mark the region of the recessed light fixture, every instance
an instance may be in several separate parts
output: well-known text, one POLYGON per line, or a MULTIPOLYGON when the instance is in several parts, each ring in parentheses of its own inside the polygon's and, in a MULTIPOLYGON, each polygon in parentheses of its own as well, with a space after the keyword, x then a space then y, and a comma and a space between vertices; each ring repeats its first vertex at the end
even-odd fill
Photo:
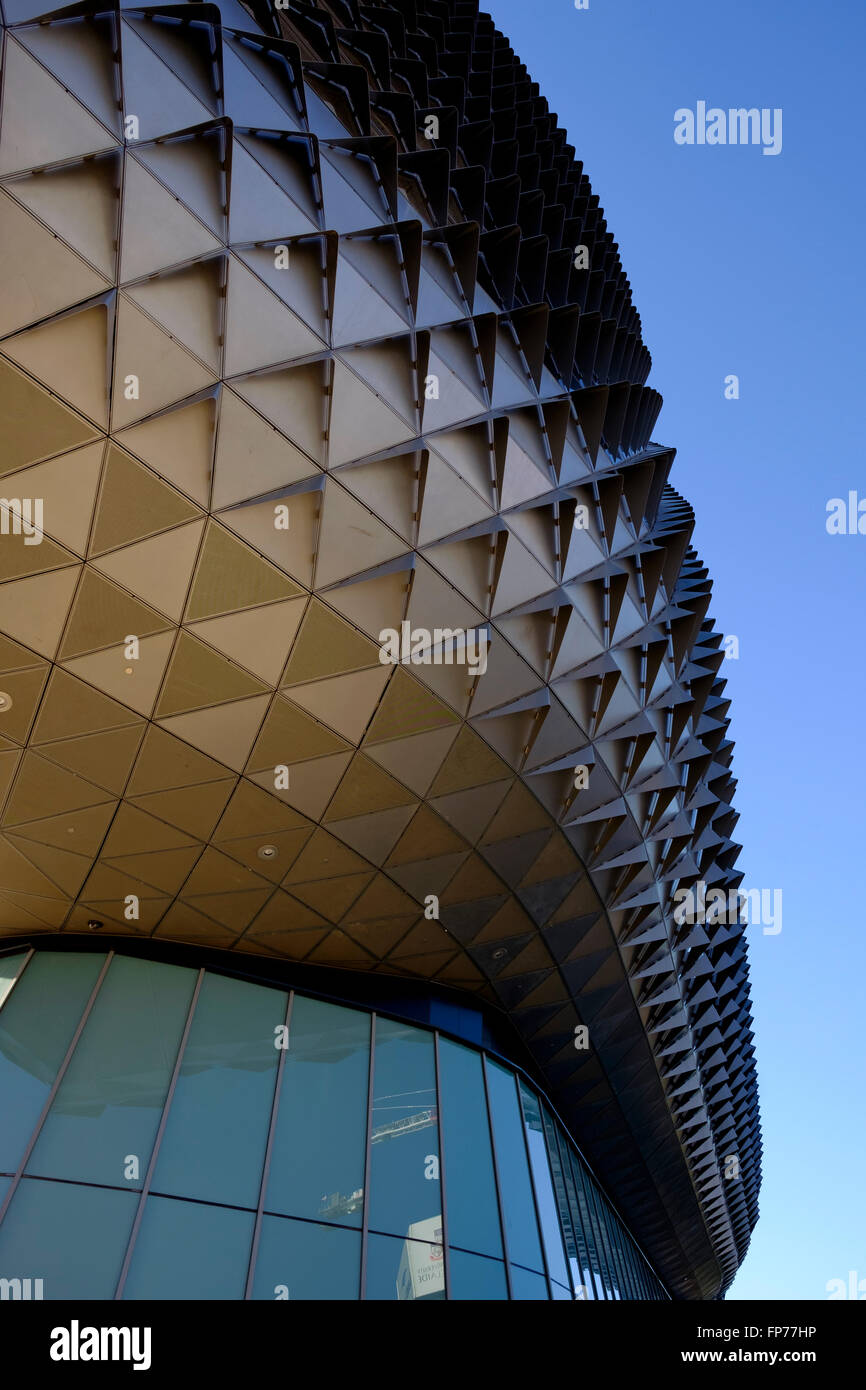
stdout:
POLYGON ((493 959, 498 960, 502 959, 506 957, 508 953, 505 948, 500 948, 493 953, 493 959))
POLYGON ((13 702, 13 698, 8 692, 0 691, 0 713, 4 713, 11 709, 13 702))
POLYGON ((278 850, 275 845, 266 844, 259 847, 257 854, 260 859, 268 861, 275 859, 278 855, 278 850))
POLYGON ((88 922, 88 928, 92 931, 97 931, 102 929, 104 925, 102 921, 95 919, 90 919, 88 922))

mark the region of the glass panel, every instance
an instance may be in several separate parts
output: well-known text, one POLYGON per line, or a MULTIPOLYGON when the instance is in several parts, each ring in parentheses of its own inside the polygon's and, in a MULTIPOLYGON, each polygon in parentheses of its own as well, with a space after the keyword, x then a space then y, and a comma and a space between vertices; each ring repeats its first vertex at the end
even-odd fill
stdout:
POLYGON ((27 1173, 138 1188, 142 1187, 195 984, 195 971, 118 955, 111 964, 28 1163, 27 1173))
POLYGON ((641 1287, 635 1252, 626 1228, 617 1217, 617 1236, 619 1236, 621 1255, 626 1276, 628 1289, 628 1298, 644 1298, 641 1287))
POLYGON ((542 1271, 543 1264, 526 1150, 525 1134, 514 1075, 496 1063, 487 1062, 487 1071, 491 1112, 509 1259, 542 1271))
POLYGON ((27 955, 26 950, 0 957, 0 1009, 16 980, 27 955))
POLYGON ((355 1300, 359 1299, 361 1233, 323 1224, 266 1216, 262 1222, 252 1297, 259 1300, 355 1300))
MULTIPOLYGON (((504 1263, 458 1250, 451 1247, 449 1253, 450 1296, 452 1300, 483 1301, 502 1301, 508 1299, 508 1294, 504 1263)), ((450 1214, 450 1190, 448 1196, 450 1214)))
POLYGON ((0 1130, 0 1171, 15 1172, 49 1093, 106 957, 101 953, 44 952, 33 959, 0 1016, 0 1112, 4 1117, 0 1130))
POLYGON ((285 1060, 265 1205, 272 1211, 359 1227, 362 1219, 369 1063, 370 1019, 367 1014, 294 995, 288 1049, 285 1060))
POLYGON ((617 1235, 616 1223, 612 1209, 605 1198, 599 1193, 599 1200, 605 1225, 606 1236, 615 1282, 617 1297, 622 1300, 628 1297, 617 1235))
POLYGON ((390 1236, 370 1235, 368 1239, 365 1296, 367 1300, 440 1300, 445 1298, 445 1284, 443 1250, 441 1244, 432 1244, 412 1239, 406 1240, 390 1236))
POLYGON ((285 1021, 286 995, 282 992, 208 973, 200 991, 153 1178, 152 1190, 251 1207, 257 1206, 279 1054, 275 1031, 285 1021))
POLYGON ((519 1084, 537 1204, 547 1260, 549 1278, 567 1287, 569 1282, 569 1273, 566 1265, 560 1221, 551 1175, 540 1107, 537 1096, 522 1079, 519 1084))
POLYGON ((637 1248, 633 1245, 631 1249, 631 1256, 634 1268, 636 1285, 638 1290, 637 1297, 644 1300, 655 1297, 653 1287, 655 1280, 647 1268, 637 1248))
POLYGON ((571 1169, 567 1137, 546 1109, 541 1107, 552 1168, 554 1184, 561 1221, 565 1235, 567 1256, 574 1296, 585 1301, 595 1297, 571 1169))
POLYGON ((609 1245, 603 1221, 599 1194, 594 1181, 587 1181, 586 1185, 587 1199, 592 1210, 599 1249, 602 1255, 602 1260, 607 1298, 616 1301, 619 1295, 616 1285, 616 1278, 611 1259, 609 1245))
POLYGON ((434 1239, 434 1228, 441 1228, 441 1196, 433 1034, 425 1031, 377 1017, 375 1035, 374 1080, 371 1125, 370 1229, 426 1241, 434 1239))
POLYGON ((441 1126, 449 1240, 466 1249, 501 1258, 503 1253, 481 1058, 476 1052, 441 1037, 439 1043, 441 1126))
POLYGON ((571 1166, 580 1219, 586 1240, 589 1271, 591 1278, 588 1282, 594 1289, 596 1299, 602 1300, 606 1298, 603 1255, 600 1249, 598 1237, 592 1212, 586 1197, 587 1188, 591 1181, 576 1153, 571 1150, 571 1166))
POLYGON ((241 1300, 244 1296, 255 1217, 253 1213, 195 1202, 148 1196, 123 1294, 123 1300, 241 1300))
POLYGON ((546 1280, 543 1276, 517 1266, 511 1265, 512 1299, 518 1301, 549 1301, 549 1294, 546 1280))
POLYGON ((44 1299, 113 1300, 139 1198, 133 1192, 22 1178, 0 1228, 0 1277, 42 1278, 44 1299))
POLYGON ((557 1301, 574 1301, 574 1296, 571 1289, 557 1283, 551 1280, 551 1290, 552 1298, 557 1301))

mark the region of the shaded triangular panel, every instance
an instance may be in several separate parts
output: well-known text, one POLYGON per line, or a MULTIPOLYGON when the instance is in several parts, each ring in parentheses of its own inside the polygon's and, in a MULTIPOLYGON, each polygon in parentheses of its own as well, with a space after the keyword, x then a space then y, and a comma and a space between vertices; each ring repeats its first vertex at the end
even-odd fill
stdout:
POLYGON ((105 447, 100 441, 15 473, 5 475, 4 484, 5 494, 41 499, 43 508, 43 529, 82 558, 86 553, 92 516, 100 478, 105 447))
POLYGON ((330 479, 325 488, 319 536, 319 551, 315 575, 316 587, 323 587, 336 582, 353 572, 362 572, 393 559, 406 552, 406 544, 337 483, 330 479), (347 546, 348 538, 352 540, 351 549, 347 546))
POLYGON ((208 507, 213 471, 214 443, 218 403, 215 395, 210 394, 202 399, 173 407, 139 424, 116 432, 118 442, 202 507, 208 507))
POLYGON ((123 212, 120 264, 120 277, 122 282, 138 279, 147 274, 200 257, 219 249, 220 243, 214 234, 132 155, 128 154, 125 162, 123 212))
POLYGON ((7 40, 4 57, 2 124, 0 135, 0 176, 108 149, 115 144, 115 137, 98 121, 10 35, 7 40))
POLYGON ((221 396, 219 427, 217 439, 212 505, 215 511, 250 497, 261 496, 291 485, 318 472, 313 462, 266 420, 225 386, 221 396))
MULTIPOLYGON (((121 121, 117 103, 113 54, 114 43, 111 20, 107 16, 71 27, 62 25, 47 25, 31 26, 16 33, 16 39, 95 115, 106 128, 119 136, 121 132, 121 121)), ((34 13, 44 12, 44 6, 37 1, 38 8, 34 13)), ((14 15, 15 20, 24 16, 14 15)), ((11 19, 7 10, 7 22, 11 19)))
POLYGON ((415 436, 415 430, 391 410, 387 404, 340 361, 334 361, 334 376, 331 405, 328 450, 329 467, 335 467, 353 458, 362 458, 400 445, 415 436))
POLYGON ((174 131, 206 122, 212 113, 173 72, 135 31, 128 20, 121 24, 121 36, 125 114, 138 116, 138 138, 146 140, 174 131))
POLYGON ((177 640, 156 711, 156 718, 165 718, 193 709, 208 708, 261 693, 264 685, 187 632, 182 632, 177 640))
POLYGON ((22 642, 39 654, 53 659, 64 627, 69 606, 78 578, 80 566, 68 566, 49 573, 0 584, 0 632, 22 642))
POLYGON ((84 681, 143 716, 150 716, 165 673, 175 636, 174 631, 163 631, 151 636, 141 637, 138 657, 132 660, 127 656, 128 648, 125 642, 90 655, 75 658, 64 663, 64 668, 84 681))
POLYGON ((161 727, 238 772, 243 768, 265 713, 268 701, 268 696, 255 696, 244 700, 167 718, 161 723, 161 727))
POLYGON ((186 621, 208 617, 295 596, 299 593, 298 587, 241 541, 214 521, 208 525, 186 609, 186 621))
POLYGON ((212 126, 196 132, 190 139, 184 136, 142 145, 136 149, 136 155, 205 225, 217 237, 224 240, 225 226, 225 160, 226 138, 222 128, 212 126))
POLYGON ((10 192, 102 275, 114 279, 116 261, 119 203, 120 155, 110 153, 67 166, 16 179, 8 185, 10 192))
POLYGON ((199 514, 197 509, 183 496, 117 446, 110 445, 107 453, 91 541, 91 554, 96 555, 190 520, 199 514))
POLYGON ((169 624, 165 618, 87 566, 83 571, 69 617, 59 655, 60 661, 95 650, 127 642, 131 636, 141 638, 166 629, 169 624))
POLYGON ((225 269, 224 258, 219 256, 200 261, 184 269, 169 270, 149 278, 145 283, 128 286, 127 295, 173 337, 191 351, 214 373, 220 372, 222 333, 221 300, 225 269))
POLYGON ((117 321, 111 415, 111 430, 118 430, 174 402, 210 387, 215 381, 214 375, 127 298, 120 294, 117 305, 117 321))
POLYGON ((314 461, 323 462, 327 392, 329 388, 329 364, 324 360, 305 365, 233 379, 232 387, 314 461))
MULTIPOLYGON (((233 147, 232 164, 230 236, 231 244, 270 240, 303 235, 319 230, 317 222, 294 201, 250 151, 253 141, 236 139, 233 147)), ((260 141, 254 151, 261 156, 264 152, 260 141)))
POLYGON ((271 685, 278 681, 305 609, 306 598, 297 598, 250 609, 238 613, 189 624, 190 630, 214 647, 271 685))
POLYGON ((3 276, 0 298, 0 334, 5 335, 37 322, 70 306, 100 294, 109 287, 108 279, 93 269, 73 251, 67 248, 44 226, 4 190, 0 188, 0 240, 10 264, 15 264, 15 276, 3 276))
POLYGON ((180 620, 187 596, 204 527, 204 518, 164 532, 156 536, 115 550, 93 561, 94 566, 133 593, 140 595, 147 603, 176 622, 180 620))
POLYGON ((34 377, 103 429, 107 429, 109 388, 108 367, 108 331, 110 327, 110 307, 105 301, 66 314, 5 340, 1 351, 34 377))
POLYGON ((225 368, 226 377, 316 354, 324 349, 325 344, 236 257, 232 257, 229 265, 225 368))

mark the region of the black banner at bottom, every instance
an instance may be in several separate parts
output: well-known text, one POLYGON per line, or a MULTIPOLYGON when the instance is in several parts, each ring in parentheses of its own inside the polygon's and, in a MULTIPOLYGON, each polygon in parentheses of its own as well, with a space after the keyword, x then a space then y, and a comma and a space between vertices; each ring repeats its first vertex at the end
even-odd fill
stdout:
POLYGON ((398 1368, 406 1352, 413 1357, 414 1374, 452 1375, 479 1356, 489 1365, 502 1358, 512 1378, 516 1373, 511 1356, 532 1357, 538 1370, 563 1356, 579 1367, 591 1356, 594 1379, 604 1378, 606 1362, 613 1381, 632 1369, 666 1375, 671 1369, 807 1367, 822 1378, 859 1362, 864 1324, 862 1310, 848 1302, 736 1301, 721 1303, 449 1303, 421 1314, 375 1303, 214 1303, 210 1302, 46 1303, 6 1300, 0 1306, 4 1358, 14 1358, 17 1372, 33 1370, 61 1379, 72 1374, 91 1377, 106 1368, 117 1374, 267 1377, 281 1363, 295 1375, 312 1356, 329 1380, 343 1363, 355 1373, 398 1368), (556 1339, 546 1346, 538 1337, 556 1339))

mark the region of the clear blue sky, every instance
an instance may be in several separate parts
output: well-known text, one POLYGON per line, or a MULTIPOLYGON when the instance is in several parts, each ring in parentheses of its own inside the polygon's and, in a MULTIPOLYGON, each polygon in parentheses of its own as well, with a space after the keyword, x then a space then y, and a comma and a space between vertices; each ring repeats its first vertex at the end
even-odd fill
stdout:
POLYGON ((866 1278, 866 1064, 864 1042, 866 935, 863 907, 866 707, 864 644, 866 536, 828 536, 825 503, 854 489, 866 500, 863 433, 866 218, 862 113, 866 10, 862 0, 691 0, 593 0, 579 13, 571 0, 482 0, 556 111, 598 195, 621 253, 654 364, 650 380, 665 402, 654 436, 679 450, 671 482, 697 509, 695 544, 711 571, 717 627, 740 640, 740 659, 726 662, 732 717, 744 887, 782 888, 784 917, 781 935, 748 929, 764 1148, 760 1221, 730 1298, 826 1299, 829 1279, 866 1278), (673 112, 701 101, 715 107, 783 108, 783 151, 773 158, 750 146, 677 146, 673 112), (740 400, 724 400, 724 377, 740 377, 740 400))

